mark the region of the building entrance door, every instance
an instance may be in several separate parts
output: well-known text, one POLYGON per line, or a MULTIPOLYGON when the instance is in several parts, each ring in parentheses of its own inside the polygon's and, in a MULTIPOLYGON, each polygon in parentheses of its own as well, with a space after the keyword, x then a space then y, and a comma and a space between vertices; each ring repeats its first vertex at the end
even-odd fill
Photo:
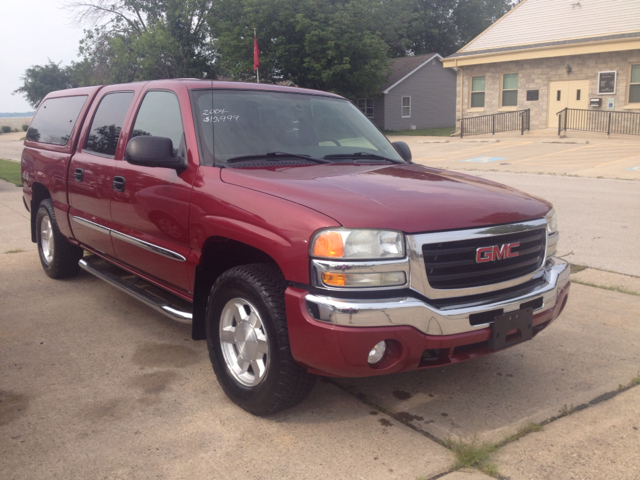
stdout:
POLYGON ((565 108, 582 109, 588 109, 589 103, 589 80, 573 80, 571 81, 558 81, 549 83, 548 127, 557 127, 558 123, 558 118, 557 113, 565 108))

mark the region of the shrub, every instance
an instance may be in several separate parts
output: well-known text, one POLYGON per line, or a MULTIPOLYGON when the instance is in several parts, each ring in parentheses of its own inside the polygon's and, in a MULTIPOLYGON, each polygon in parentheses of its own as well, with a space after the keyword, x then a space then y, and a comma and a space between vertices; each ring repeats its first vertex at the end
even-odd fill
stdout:
POLYGON ((22 124, 22 131, 26 132, 28 129, 28 125, 24 124, 23 126, 22 124))
POLYGON ((11 127, 5 125, 1 127, 2 132, 5 133, 10 133, 11 131, 11 127))

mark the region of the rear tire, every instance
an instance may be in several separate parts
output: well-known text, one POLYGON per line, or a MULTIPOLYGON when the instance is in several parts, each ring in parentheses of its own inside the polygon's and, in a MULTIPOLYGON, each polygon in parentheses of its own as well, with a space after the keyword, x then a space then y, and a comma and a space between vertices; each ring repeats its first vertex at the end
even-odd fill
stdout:
POLYGON ((257 416, 269 415, 296 405, 307 397, 315 384, 316 377, 308 372, 293 359, 290 351, 284 299, 286 283, 281 271, 275 266, 266 264, 253 264, 232 268, 221 275, 213 286, 208 303, 206 321, 208 350, 214 371, 223 390, 232 401, 245 410, 257 416))
POLYGON ((77 274, 80 268, 78 263, 84 254, 82 248, 72 244, 63 236, 58 227, 53 206, 52 199, 45 199, 40 204, 36 218, 36 239, 40 260, 45 273, 50 277, 55 279, 59 279, 73 276, 77 274))

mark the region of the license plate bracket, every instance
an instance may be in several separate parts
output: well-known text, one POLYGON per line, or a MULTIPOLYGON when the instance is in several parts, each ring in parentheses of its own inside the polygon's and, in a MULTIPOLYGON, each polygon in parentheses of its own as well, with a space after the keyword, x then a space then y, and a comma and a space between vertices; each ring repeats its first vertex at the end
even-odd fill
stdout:
POLYGON ((495 317, 492 329, 492 335, 489 341, 489 349, 493 351, 503 349, 531 339, 533 335, 532 321, 533 319, 533 308, 527 308, 506 313, 495 317), (509 335, 513 330, 518 331, 509 335))

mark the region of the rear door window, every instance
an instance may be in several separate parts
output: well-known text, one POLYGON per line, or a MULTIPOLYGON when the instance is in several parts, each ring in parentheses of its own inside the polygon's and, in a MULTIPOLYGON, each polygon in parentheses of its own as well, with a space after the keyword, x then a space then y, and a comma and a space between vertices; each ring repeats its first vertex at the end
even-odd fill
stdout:
POLYGON ((89 134, 85 143, 84 150, 112 158, 116 155, 115 154, 123 123, 135 92, 117 92, 107 94, 102 98, 94 116, 89 134))
POLYGON ((77 96, 54 98, 46 100, 35 116, 27 132, 26 139, 30 141, 63 146, 67 144, 78 118, 79 114, 87 99, 86 95, 81 96, 77 96))

